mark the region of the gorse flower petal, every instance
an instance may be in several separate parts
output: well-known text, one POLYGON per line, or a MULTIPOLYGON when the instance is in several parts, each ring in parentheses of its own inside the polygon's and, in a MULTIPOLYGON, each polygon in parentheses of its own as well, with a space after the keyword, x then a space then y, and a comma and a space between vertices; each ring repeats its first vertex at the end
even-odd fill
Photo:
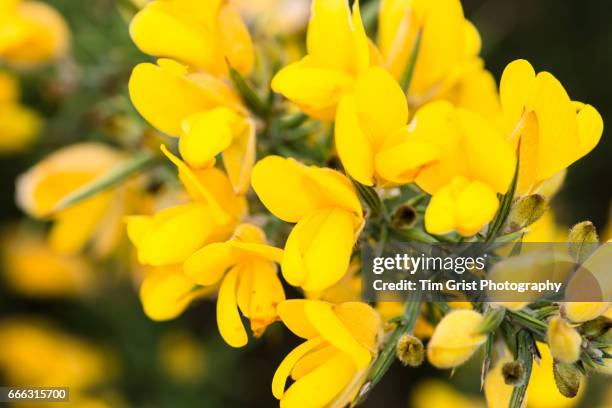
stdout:
POLYGON ((227 60, 231 66, 246 74, 252 69, 254 56, 250 36, 237 11, 231 3, 221 0, 214 0, 202 2, 190 0, 174 0, 170 1, 153 1, 146 5, 133 19, 130 26, 130 32, 133 40, 142 51, 150 55, 168 57, 207 71, 214 75, 227 74, 227 60))
POLYGON ((362 24, 359 8, 359 2, 355 2, 352 16, 347 0, 314 0, 312 4, 312 12, 307 35, 307 45, 308 55, 301 60, 284 68, 274 77, 271 86, 274 91, 283 95, 295 103, 308 114, 321 120, 332 120, 337 106, 343 93, 350 89, 356 76, 370 65, 370 47, 362 24))

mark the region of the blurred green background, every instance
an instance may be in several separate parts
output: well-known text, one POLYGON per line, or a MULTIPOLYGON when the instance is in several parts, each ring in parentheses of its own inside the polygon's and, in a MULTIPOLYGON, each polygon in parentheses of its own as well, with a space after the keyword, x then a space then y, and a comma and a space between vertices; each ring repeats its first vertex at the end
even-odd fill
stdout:
MULTIPOLYGON (((222 342, 216 330, 214 303, 201 301, 176 320, 165 323, 152 323, 144 315, 125 266, 117 262, 94 264, 95 271, 106 282, 99 292, 83 300, 35 300, 19 296, 0 284, 0 319, 10 316, 46 316, 64 330, 110 351, 118 368, 92 395, 108 396, 109 391, 127 406, 148 407, 177 407, 206 406, 265 407, 278 405, 271 395, 270 384, 274 371, 284 356, 299 342, 278 323, 269 328, 263 339, 239 350, 232 350, 222 342), (187 360, 202 367, 203 374, 194 379, 173 375, 164 356, 169 335, 186 332, 202 349, 187 356, 187 360)), ((116 122, 116 116, 135 114, 127 97, 126 85, 132 66, 146 59, 130 42, 125 18, 119 13, 114 0, 49 0, 67 19, 73 33, 73 62, 59 69, 52 67, 20 74, 25 102, 44 114, 47 125, 39 141, 28 153, 0 159, 0 211, 3 225, 13 224, 22 217, 14 204, 14 181, 16 176, 58 147, 82 140, 103 140, 129 147, 131 129, 116 122)), ((612 123, 612 2, 595 0, 577 1, 542 0, 463 0, 465 14, 479 27, 483 40, 483 56, 497 80, 507 63, 517 58, 527 58, 538 71, 549 70, 562 82, 573 99, 587 102, 598 108, 606 123, 612 123)), ((568 226, 587 218, 602 230, 609 221, 612 192, 612 141, 607 127, 599 146, 585 159, 570 168, 564 188, 554 201, 555 214, 559 222, 568 226)), ((394 367, 371 395, 365 406, 408 406, 409 395, 423 379, 434 377, 447 379, 449 375, 425 366, 414 369, 394 367)), ((477 396, 479 389, 479 366, 472 364, 459 368, 450 381, 461 391, 477 396)), ((588 392, 581 407, 595 407, 599 402, 600 392, 588 392)), ((611 385, 601 379, 589 382, 589 391, 611 385)))

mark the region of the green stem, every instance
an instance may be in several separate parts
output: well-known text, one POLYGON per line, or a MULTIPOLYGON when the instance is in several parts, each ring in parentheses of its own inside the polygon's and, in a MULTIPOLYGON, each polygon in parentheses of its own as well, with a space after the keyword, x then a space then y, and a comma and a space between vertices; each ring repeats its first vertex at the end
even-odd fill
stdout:
POLYGON ((524 330, 522 330, 518 333, 517 344, 517 360, 523 363, 525 370, 525 381, 521 384, 514 387, 509 405, 509 408, 522 408, 528 386, 532 368, 533 360, 533 352, 532 354, 533 340, 530 334, 524 330))
POLYGON ((421 296, 420 292, 413 292, 411 297, 405 304, 403 316, 398 316, 396 329, 390 335, 386 343, 371 367, 370 372, 356 399, 351 406, 356 406, 364 402, 370 392, 386 373, 395 359, 397 343, 401 336, 412 332, 415 326, 419 314, 421 302, 420 303, 421 296))
POLYGON ((144 169, 154 162, 155 156, 149 151, 143 151, 136 154, 129 160, 116 166, 107 173, 82 187, 70 194, 55 205, 50 214, 57 213, 70 207, 97 194, 107 190, 125 181, 139 171, 144 169))

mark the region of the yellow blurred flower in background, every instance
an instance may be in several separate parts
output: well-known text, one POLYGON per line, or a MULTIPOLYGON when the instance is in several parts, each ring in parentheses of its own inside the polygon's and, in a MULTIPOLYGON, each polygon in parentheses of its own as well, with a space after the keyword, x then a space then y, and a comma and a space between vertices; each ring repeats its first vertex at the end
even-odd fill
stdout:
POLYGON ((67 255, 59 254, 53 251, 42 233, 25 229, 10 228, 3 233, 1 241, 2 245, 1 251, 2 255, 4 281, 13 292, 27 297, 44 299, 48 298, 79 297, 91 293, 95 286, 97 278, 91 265, 86 258, 79 255, 67 255))
POLYGON ((10 385, 23 385, 44 387, 69 385, 72 393, 77 394, 93 387, 98 386, 110 379, 117 368, 111 355, 99 348, 85 341, 63 332, 46 322, 24 317, 13 317, 9 320, 0 321, 0 368, 10 385))
POLYGON ((165 332, 160 340, 159 347, 159 361, 165 373, 173 380, 180 383, 193 383, 198 381, 205 374, 206 368, 206 353, 199 340, 189 332, 176 329, 165 332))
POLYGON ((20 92, 19 85, 16 78, 7 72, 0 70, 0 155, 4 155, 24 151, 36 140, 42 124, 39 116, 31 109, 25 106, 20 103, 20 92))
MULTIPOLYGON (((484 408, 483 402, 475 398, 471 398, 461 393, 446 383, 439 380, 427 380, 427 381, 419 383, 411 397, 412 408, 484 408)), ((490 406, 488 408, 494 408, 490 406)))
POLYGON ((358 302, 349 302, 336 305, 316 300, 288 300, 278 305, 278 313, 284 324, 296 335, 306 340, 286 356, 279 366, 272 381, 272 390, 275 397, 280 400, 280 407, 333 406, 342 407, 349 403, 355 396, 363 382, 369 365, 378 352, 378 345, 382 335, 380 319, 377 313, 367 304, 358 302), (286 382, 289 375, 295 382, 285 391, 286 382))
POLYGON ((4 60, 9 63, 21 67, 29 67, 63 57, 70 49, 70 31, 63 17, 54 8, 43 2, 36 1, 2 0, 0 4, 0 61, 4 60))
POLYGON ((105 256, 115 248, 123 234, 121 218, 126 210, 126 196, 129 185, 108 190, 61 211, 56 210, 61 203, 80 188, 102 176, 123 160, 124 156, 115 149, 99 143, 81 143, 65 147, 48 156, 17 179, 16 194, 17 203, 22 210, 32 217, 40 219, 51 218, 54 222, 49 235, 49 241, 52 249, 65 254, 74 254, 84 249, 87 244, 91 243, 94 253, 100 256, 105 256))

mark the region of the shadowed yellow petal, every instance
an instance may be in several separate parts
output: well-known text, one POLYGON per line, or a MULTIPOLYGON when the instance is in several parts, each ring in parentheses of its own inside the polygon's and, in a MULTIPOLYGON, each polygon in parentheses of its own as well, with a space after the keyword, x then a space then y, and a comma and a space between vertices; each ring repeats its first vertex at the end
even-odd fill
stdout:
POLYGON ((255 124, 252 120, 247 119, 242 129, 239 133, 234 135, 233 141, 223 153, 223 162, 235 192, 238 194, 245 194, 248 189, 251 175, 251 171, 255 162, 256 154, 256 129, 255 124))
POLYGON ((577 117, 580 141, 580 149, 579 156, 582 157, 589 153, 599 142, 602 134, 604 125, 602 117, 599 113, 593 106, 574 102, 574 105, 577 109, 577 117))
POLYGON ((183 266, 184 273, 195 282, 204 286, 212 285, 218 282, 229 268, 238 262, 233 256, 232 246, 226 241, 221 243, 212 243, 198 250, 186 259, 183 266))
POLYGON ((280 318, 287 327, 296 335, 305 339, 312 339, 318 336, 318 332, 309 320, 304 309, 305 306, 308 301, 303 299, 291 299, 281 302, 277 307, 277 312, 280 318))

